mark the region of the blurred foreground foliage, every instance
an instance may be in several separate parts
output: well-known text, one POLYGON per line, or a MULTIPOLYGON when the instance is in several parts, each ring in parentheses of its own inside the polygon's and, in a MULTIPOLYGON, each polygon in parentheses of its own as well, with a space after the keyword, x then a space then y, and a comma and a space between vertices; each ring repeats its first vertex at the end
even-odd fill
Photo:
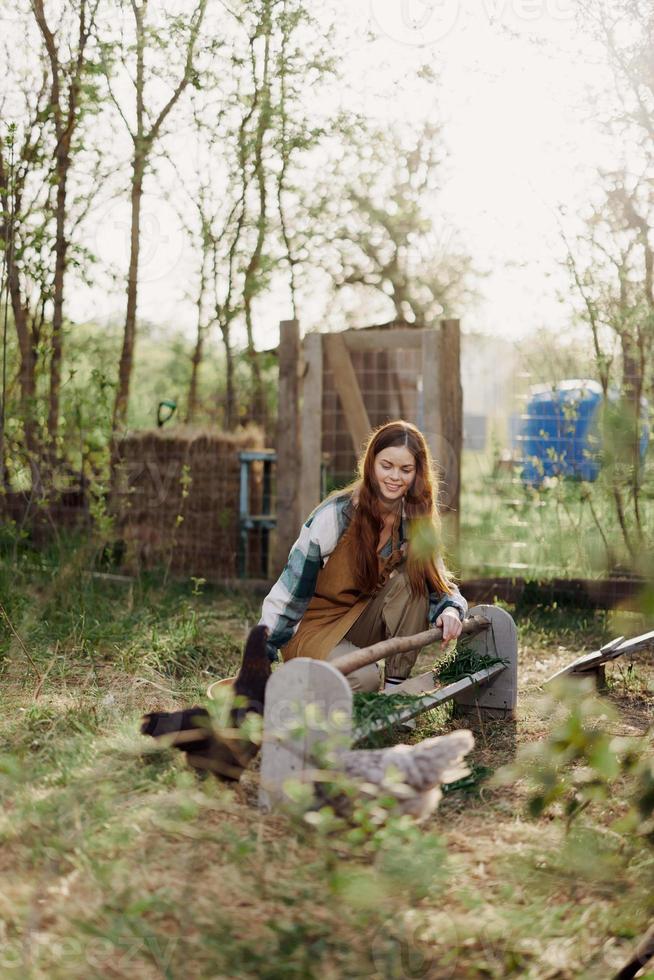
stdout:
MULTIPOLYGON (((238 976, 260 978, 421 975, 439 977, 554 977, 561 968, 576 976, 610 976, 653 910, 654 860, 648 828, 645 758, 613 743, 623 689, 626 704, 646 702, 647 660, 638 668, 643 682, 616 673, 609 706, 594 707, 591 695, 559 703, 551 717, 528 682, 522 683, 519 727, 496 720, 476 729, 471 764, 483 776, 512 762, 516 743, 541 747, 546 758, 497 785, 485 778, 447 793, 433 817, 422 827, 392 815, 389 801, 354 796, 348 820, 326 807, 308 811, 301 798, 296 812, 261 815, 256 806, 257 772, 248 773, 237 791, 191 773, 173 750, 161 750, 137 734, 141 713, 199 702, 212 678, 234 675, 246 630, 258 617, 260 598, 221 591, 197 580, 166 585, 154 574, 119 582, 95 577, 73 540, 56 549, 7 548, 0 566, 0 599, 13 629, 1 623, 3 712, 0 721, 0 853, 5 881, 0 902, 3 976, 62 977, 238 976), (525 820, 531 798, 563 783, 563 789, 525 820), (566 818, 567 801, 589 802, 575 807, 573 821, 566 818), (552 786, 530 781, 542 771, 552 786)), ((607 638, 606 615, 542 609, 518 613, 524 669, 564 645, 568 656, 607 638)), ((415 737, 428 737, 461 725, 448 712, 421 718, 415 737)))
POLYGON ((550 731, 545 739, 522 747, 514 764, 505 768, 494 777, 499 784, 507 785, 526 777, 530 785, 528 809, 531 816, 538 817, 548 811, 562 813, 568 827, 591 803, 611 801, 615 793, 627 808, 616 820, 615 826, 619 831, 636 833, 654 845, 654 729, 637 738, 615 735, 612 730, 619 722, 619 713, 607 700, 598 697, 592 678, 559 678, 541 704, 541 711, 549 719, 550 731))

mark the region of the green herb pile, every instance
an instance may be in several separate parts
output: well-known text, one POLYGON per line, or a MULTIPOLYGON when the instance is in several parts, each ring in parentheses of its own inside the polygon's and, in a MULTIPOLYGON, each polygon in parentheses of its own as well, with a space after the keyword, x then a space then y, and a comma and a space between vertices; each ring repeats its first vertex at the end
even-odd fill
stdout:
POLYGON ((418 705, 424 700, 423 696, 402 693, 392 694, 386 694, 382 692, 356 692, 353 697, 353 720, 355 728, 364 728, 372 727, 381 722, 391 726, 395 717, 399 711, 411 706, 418 705))
POLYGON ((500 664, 506 665, 507 661, 501 658, 477 654, 468 646, 458 647, 454 658, 435 668, 435 681, 445 685, 472 675, 481 670, 500 664))

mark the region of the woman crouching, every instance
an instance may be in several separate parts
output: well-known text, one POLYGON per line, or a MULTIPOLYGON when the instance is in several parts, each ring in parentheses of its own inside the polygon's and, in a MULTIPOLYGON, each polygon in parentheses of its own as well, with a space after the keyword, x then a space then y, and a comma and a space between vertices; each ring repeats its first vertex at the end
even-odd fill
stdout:
MULTIPOLYGON (((283 571, 263 603, 261 621, 269 630, 269 654, 275 659, 279 649, 285 661, 298 656, 327 660, 391 637, 413 635, 433 626, 442 627, 443 643, 458 636, 468 607, 443 562, 439 549, 439 522, 431 457, 422 432, 406 421, 393 421, 374 431, 358 463, 358 480, 332 494, 315 509, 303 525, 283 571)), ((347 676, 353 691, 376 691, 381 687, 384 670, 386 688, 390 690, 409 676, 417 658, 417 651, 386 658, 385 664, 372 664, 347 676)))

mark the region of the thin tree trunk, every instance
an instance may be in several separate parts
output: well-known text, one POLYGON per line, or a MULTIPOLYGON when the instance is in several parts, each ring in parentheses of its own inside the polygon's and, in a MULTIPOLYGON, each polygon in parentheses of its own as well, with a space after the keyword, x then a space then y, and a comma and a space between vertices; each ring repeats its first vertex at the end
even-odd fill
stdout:
POLYGON ((187 45, 184 72, 167 101, 161 109, 152 123, 148 126, 149 115, 144 101, 146 82, 145 53, 148 42, 145 20, 148 0, 131 0, 132 11, 135 21, 136 45, 136 75, 134 81, 136 109, 136 127, 134 131, 128 126, 134 149, 132 164, 130 250, 127 289, 127 302, 123 340, 112 422, 114 441, 111 464, 112 474, 117 460, 117 445, 115 439, 118 430, 126 428, 131 378, 135 346, 138 286, 138 272, 140 249, 140 224, 144 175, 150 153, 161 132, 164 122, 174 108, 192 77, 195 46, 201 27, 208 0, 199 0, 192 18, 191 31, 187 45))
POLYGON ((640 403, 642 388, 642 379, 638 355, 634 348, 633 337, 625 330, 620 336, 623 362, 622 390, 623 394, 623 408, 629 428, 627 450, 627 464, 630 470, 630 481, 632 492, 632 499, 639 536, 642 540, 642 528, 639 503, 641 470, 640 461, 640 403))
POLYGON ((55 211, 55 265, 53 287, 53 308, 50 371, 50 386, 48 412, 49 462, 52 467, 55 463, 57 454, 56 444, 58 439, 63 338, 64 287, 67 263, 68 242, 66 233, 68 176, 71 164, 71 147, 73 135, 79 121, 79 99, 85 63, 85 53, 98 4, 94 4, 89 21, 87 21, 87 0, 81 0, 78 12, 79 30, 76 54, 70 70, 60 56, 56 31, 52 31, 47 21, 43 0, 32 0, 32 10, 43 39, 50 67, 51 79, 50 109, 53 118, 56 138, 55 159, 56 200, 55 211), (62 81, 68 79, 67 93, 62 88, 62 81))
POLYGON ((254 169, 258 186, 259 210, 257 221, 257 235, 254 249, 245 271, 243 296, 248 347, 247 352, 252 371, 253 389, 251 404, 251 415, 265 429, 267 424, 267 414, 265 396, 258 354, 254 346, 252 314, 252 299, 257 290, 256 280, 261 271, 261 260, 267 228, 267 199, 266 176, 263 158, 264 139, 270 120, 269 58, 270 54, 270 24, 266 19, 265 28, 265 38, 261 90, 262 96, 256 130, 254 153, 254 169))
POLYGON ((205 334, 205 327, 203 321, 203 311, 206 286, 206 271, 203 257, 200 275, 200 281, 196 303, 197 309, 197 329, 195 346, 192 358, 187 410, 185 421, 188 425, 193 422, 197 412, 198 396, 198 382, 199 370, 203 357, 205 334))
POLYGON ((145 161, 142 154, 137 152, 133 164, 133 173, 131 185, 131 219, 130 252, 127 288, 127 302, 123 341, 119 366, 118 384, 114 408, 112 425, 114 433, 126 426, 136 332, 138 273, 140 249, 140 226, 143 189, 143 177, 145 161))
POLYGON ((67 177, 70 161, 66 152, 57 163, 56 231, 55 236, 55 268, 53 290, 53 311, 51 345, 49 406, 48 417, 48 428, 50 464, 54 464, 57 455, 56 444, 58 436, 63 338, 63 320, 64 286, 67 250, 68 245, 66 237, 66 205, 67 177))
POLYGON ((36 403, 36 371, 38 360, 38 339, 30 326, 28 314, 22 300, 17 269, 12 265, 9 276, 9 285, 14 320, 20 354, 19 375, 20 400, 25 450, 32 477, 32 491, 40 495, 43 489, 40 469, 41 457, 41 448, 38 430, 36 403))
POLYGON ((235 428, 236 424, 236 413, 234 379, 234 363, 233 352, 231 347, 230 328, 229 323, 221 323, 220 326, 225 352, 226 364, 226 385, 224 419, 224 429, 229 432, 235 428))
POLYGON ((203 358, 204 337, 199 324, 196 338, 196 342, 192 359, 191 375, 189 385, 189 389, 187 410, 185 420, 186 424, 193 424, 197 412, 198 402, 198 382, 199 368, 203 358))
POLYGON ((267 416, 261 371, 258 354, 254 346, 251 304, 251 298, 244 299, 247 337, 248 343, 247 355, 252 375, 252 395, 250 401, 250 415, 258 424, 266 428, 267 416))

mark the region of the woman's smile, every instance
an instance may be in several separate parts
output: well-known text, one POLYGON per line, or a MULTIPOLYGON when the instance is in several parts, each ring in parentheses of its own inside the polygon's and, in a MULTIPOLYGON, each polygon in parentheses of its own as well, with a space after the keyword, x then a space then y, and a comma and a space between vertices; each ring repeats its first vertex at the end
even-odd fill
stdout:
POLYGON ((380 497, 395 501, 400 496, 404 496, 411 487, 415 479, 416 467, 415 458, 408 448, 402 446, 398 447, 389 447, 376 455, 374 462, 374 472, 380 497))

